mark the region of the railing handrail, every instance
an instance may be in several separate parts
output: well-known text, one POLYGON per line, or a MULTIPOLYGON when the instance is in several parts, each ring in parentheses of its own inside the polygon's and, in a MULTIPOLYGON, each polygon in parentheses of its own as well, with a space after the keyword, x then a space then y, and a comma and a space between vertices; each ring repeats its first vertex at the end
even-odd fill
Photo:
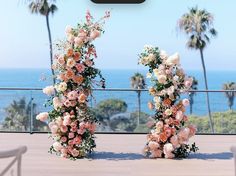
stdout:
MULTIPOLYGON (((106 88, 104 89, 100 88, 91 89, 94 91, 148 91, 148 89, 140 89, 124 88, 106 88)), ((33 91, 40 91, 44 88, 37 88, 21 87, 22 88, 18 87, 0 87, 0 90, 23 90, 21 91, 25 90, 28 91, 26 90, 33 91)), ((236 90, 190 90, 187 92, 236 92, 236 90)))

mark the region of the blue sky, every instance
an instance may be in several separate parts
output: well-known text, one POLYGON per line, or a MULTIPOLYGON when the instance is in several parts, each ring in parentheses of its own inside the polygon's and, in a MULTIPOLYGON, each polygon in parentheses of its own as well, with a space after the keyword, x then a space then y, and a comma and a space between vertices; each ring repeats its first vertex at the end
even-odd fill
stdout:
MULTIPOLYGON (((197 6, 203 8, 214 14, 215 20, 214 25, 218 32, 218 37, 214 39, 204 52, 205 56, 206 64, 208 70, 235 70, 236 66, 236 55, 235 51, 236 41, 235 33, 236 23, 236 13, 235 9, 236 5, 236 1, 228 0, 223 1, 209 0, 180 0, 176 1, 170 0, 146 0, 146 2, 140 5, 98 5, 93 3, 88 0, 57 0, 58 10, 54 16, 50 18, 51 29, 54 42, 55 40, 64 38, 64 30, 66 25, 75 25, 79 22, 84 19, 85 12, 88 8, 96 19, 102 16, 104 11, 111 10, 111 17, 105 26, 105 34, 95 42, 97 48, 98 56, 96 63, 99 68, 104 69, 142 69, 143 67, 137 65, 138 55, 145 44, 156 45, 170 53, 179 52, 181 56, 181 62, 184 68, 188 70, 201 70, 201 63, 198 51, 188 50, 185 45, 186 39, 185 35, 178 33, 176 27, 177 21, 183 13, 187 12, 189 7, 197 6)), ((0 8, 0 19, 1 23, 0 34, 0 68, 49 68, 48 38, 47 34, 45 18, 39 15, 31 15, 24 0, 11 0, 5 2, 0 8)))

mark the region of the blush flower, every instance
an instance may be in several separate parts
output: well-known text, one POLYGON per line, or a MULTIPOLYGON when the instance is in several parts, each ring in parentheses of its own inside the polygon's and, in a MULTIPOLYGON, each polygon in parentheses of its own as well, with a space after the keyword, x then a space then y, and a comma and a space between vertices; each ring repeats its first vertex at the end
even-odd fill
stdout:
POLYGON ((85 66, 82 64, 76 64, 76 68, 79 73, 81 73, 85 70, 85 66))
POLYGON ((43 93, 49 96, 53 95, 54 93, 55 95, 55 90, 54 86, 48 86, 43 89, 43 93))
POLYGON ((46 112, 43 112, 39 114, 36 116, 36 119, 42 121, 42 122, 47 120, 49 116, 50 115, 46 112))

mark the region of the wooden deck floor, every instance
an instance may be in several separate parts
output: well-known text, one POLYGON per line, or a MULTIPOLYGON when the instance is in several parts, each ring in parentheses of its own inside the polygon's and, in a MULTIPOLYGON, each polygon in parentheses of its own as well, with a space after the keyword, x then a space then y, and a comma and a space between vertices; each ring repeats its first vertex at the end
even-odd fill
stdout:
MULTIPOLYGON (((145 135, 97 135, 97 148, 91 159, 83 159, 76 161, 72 161, 55 156, 47 153, 49 147, 51 142, 47 134, 0 134, 0 150, 10 149, 20 145, 27 145, 28 149, 27 153, 23 156, 23 176, 114 176, 127 176, 125 175, 134 176, 197 176, 201 175, 208 176, 234 176, 234 169, 233 156, 229 149, 231 145, 236 145, 236 136, 196 136, 191 140, 195 140, 200 149, 199 153, 192 155, 187 159, 179 160, 159 159, 155 160, 149 159, 144 159, 141 154, 142 147, 145 143, 145 135)), ((0 171, 6 163, 6 161, 0 159, 0 171)))

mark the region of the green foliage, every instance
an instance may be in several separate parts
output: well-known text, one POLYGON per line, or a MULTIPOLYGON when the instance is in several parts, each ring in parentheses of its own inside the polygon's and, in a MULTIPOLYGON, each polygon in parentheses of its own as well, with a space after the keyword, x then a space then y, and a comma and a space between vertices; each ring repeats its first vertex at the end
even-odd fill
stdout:
POLYGON ((97 117, 100 121, 109 120, 112 115, 113 117, 113 115, 126 112, 127 108, 127 106, 126 102, 123 101, 118 99, 108 99, 103 101, 102 101, 98 103, 94 110, 95 113, 97 117))
POLYGON ((31 110, 32 108, 32 112, 33 118, 32 116, 33 124, 33 131, 38 131, 47 130, 47 124, 43 122, 41 122, 35 119, 36 115, 37 115, 36 110, 36 104, 31 101, 27 102, 26 102, 25 98, 22 98, 18 100, 13 100, 13 102, 6 108, 5 109, 6 116, 3 122, 2 123, 2 127, 4 130, 23 131, 29 131, 30 129, 30 124, 31 110))
MULTIPOLYGON (((232 111, 228 111, 224 112, 217 112, 212 114, 213 119, 214 123, 215 132, 217 133, 230 134, 235 134, 236 132, 236 112, 232 111)), ((191 115, 189 119, 189 123, 192 124, 196 125, 198 130, 198 133, 211 133, 211 130, 209 124, 209 118, 208 120, 207 116, 201 116, 191 115)))

